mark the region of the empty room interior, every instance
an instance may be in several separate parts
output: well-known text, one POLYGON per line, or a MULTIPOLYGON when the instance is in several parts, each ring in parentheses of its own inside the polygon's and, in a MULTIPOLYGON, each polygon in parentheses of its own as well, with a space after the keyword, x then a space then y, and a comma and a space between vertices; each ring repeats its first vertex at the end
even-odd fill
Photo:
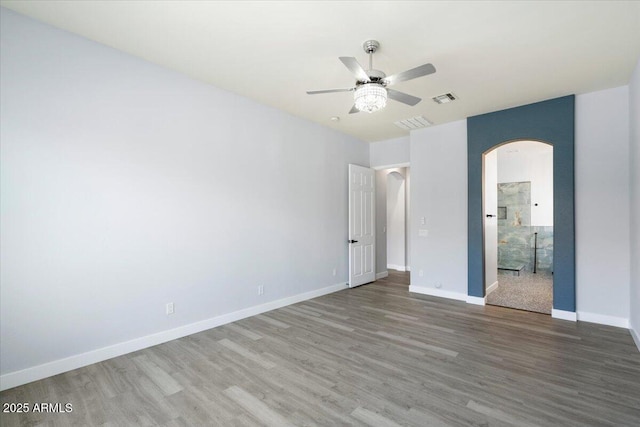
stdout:
POLYGON ((638 426, 640 417, 640 1, 456 1, 302 2, 274 1, 0 1, 0 425, 317 426, 638 426))

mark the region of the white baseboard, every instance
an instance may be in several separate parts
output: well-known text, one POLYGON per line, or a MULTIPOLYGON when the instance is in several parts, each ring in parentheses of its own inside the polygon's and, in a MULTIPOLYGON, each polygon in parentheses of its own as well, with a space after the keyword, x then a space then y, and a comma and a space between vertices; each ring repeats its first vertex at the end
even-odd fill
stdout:
POLYGON ((488 287, 486 289, 486 295, 488 295, 497 289, 498 289, 499 283, 500 282, 496 281, 488 287))
POLYGON ((388 277, 388 271, 383 271, 385 272, 376 273, 376 280, 382 279, 388 277))
POLYGON ((551 317, 556 318, 564 320, 573 321, 573 322, 577 321, 577 315, 575 312, 563 311, 565 310, 552 309, 551 317))
POLYGON ((467 295, 462 293, 447 291, 435 288, 421 286, 409 285, 409 291, 411 292, 445 298, 463 301, 466 301, 467 295))
POLYGON ((482 305, 482 306, 486 305, 486 296, 484 297, 479 297, 467 295, 465 299, 467 303, 477 305, 482 305))
POLYGON ((35 366, 0 376, 0 391, 5 390, 45 378, 136 351, 226 324, 289 305, 345 289, 347 283, 340 283, 334 285, 251 307, 211 318, 172 329, 141 337, 128 341, 35 366))
POLYGON ((586 312, 578 311, 577 314, 577 320, 581 321, 594 323, 630 329, 629 319, 620 317, 604 315, 586 312))
POLYGON ((387 264, 387 269, 391 269, 404 272, 404 271, 408 271, 408 268, 405 266, 391 264, 387 264))
POLYGON ((640 350, 640 335, 632 328, 629 329, 632 337, 638 349, 639 352, 640 350))

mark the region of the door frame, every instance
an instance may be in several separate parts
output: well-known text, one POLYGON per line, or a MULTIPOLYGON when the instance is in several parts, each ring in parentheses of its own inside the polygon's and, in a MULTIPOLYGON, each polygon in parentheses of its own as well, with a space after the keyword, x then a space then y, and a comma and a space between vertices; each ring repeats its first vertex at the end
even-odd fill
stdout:
MULTIPOLYGON (((387 260, 386 254, 387 238, 386 232, 379 231, 379 219, 383 214, 386 219, 387 208, 386 191, 384 192, 384 212, 376 210, 376 253, 380 247, 385 247, 385 252, 384 263, 378 264, 377 252, 376 255, 376 264, 378 268, 382 265, 384 265, 384 271, 380 272, 376 272, 376 279, 380 279, 388 277, 387 260)), ((389 169, 404 168, 411 168, 411 162, 402 162, 400 163, 396 163, 373 166, 371 167, 376 173, 377 178, 377 172, 389 169)), ((411 250, 411 224, 410 220, 406 220, 405 227, 407 231, 406 236, 406 245, 407 247, 405 257, 411 250)), ((411 186, 410 190, 406 197, 411 201, 411 186)), ((376 209, 377 209, 379 200, 376 200, 376 209)), ((410 213, 408 210, 406 213, 410 218, 410 213)), ((376 198, 378 189, 376 187, 376 198)), ((410 271, 410 264, 408 271, 410 271)), ((386 180, 386 174, 384 178, 386 180)))
POLYGON ((398 271, 408 271, 407 254, 408 243, 407 220, 408 213, 406 208, 407 206, 407 181, 406 176, 395 170, 382 170, 385 172, 385 190, 386 208, 385 217, 386 229, 384 234, 385 236, 386 258, 386 266, 387 270, 391 268, 398 271), (402 209, 403 213, 402 224, 402 243, 403 241, 402 255, 403 261, 399 264, 389 263, 389 238, 390 234, 389 211, 390 206, 389 201, 389 190, 390 176, 394 180, 396 175, 401 179, 404 192, 403 197, 402 209))
POLYGON ((554 194, 554 279, 552 316, 569 320, 576 321, 575 262, 574 179, 575 111, 575 96, 571 95, 550 100, 468 118, 467 122, 468 192, 468 301, 484 303, 486 292, 484 264, 483 200, 483 154, 504 143, 522 140, 534 140, 552 145, 554 149, 553 168, 554 180, 553 184, 554 194))

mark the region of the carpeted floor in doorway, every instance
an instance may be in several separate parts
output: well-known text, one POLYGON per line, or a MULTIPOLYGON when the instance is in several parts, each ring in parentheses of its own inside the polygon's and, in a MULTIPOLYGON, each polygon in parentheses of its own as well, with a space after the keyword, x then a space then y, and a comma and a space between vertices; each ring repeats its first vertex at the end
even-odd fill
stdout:
POLYGON ((498 272, 498 288, 487 296, 487 304, 502 306, 547 314, 551 313, 553 298, 553 275, 546 272, 539 272, 536 274, 529 272, 522 272, 520 276, 514 275, 509 272, 498 272))

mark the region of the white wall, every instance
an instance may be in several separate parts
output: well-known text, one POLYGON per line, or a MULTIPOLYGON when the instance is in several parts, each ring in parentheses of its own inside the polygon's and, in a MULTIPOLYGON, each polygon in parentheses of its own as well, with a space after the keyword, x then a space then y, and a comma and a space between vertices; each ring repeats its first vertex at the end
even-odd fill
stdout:
POLYGON ((387 191, 386 198, 387 210, 386 214, 387 234, 387 268, 403 271, 406 271, 406 231, 405 227, 406 215, 406 202, 405 193, 406 189, 404 173, 406 168, 400 168, 399 170, 387 171, 387 191))
POLYGON ((377 277, 386 277, 387 273, 387 199, 387 170, 375 170, 376 188, 376 273, 377 277))
MULTIPOLYGON (((386 217, 387 213, 386 194, 386 175, 389 171, 387 166, 408 165, 410 156, 409 149, 410 136, 404 137, 381 141, 370 144, 370 167, 378 169, 376 173, 376 223, 376 273, 381 277, 385 275, 387 270, 387 251, 386 217)), ((407 206, 405 210, 407 217, 406 224, 410 224, 410 212, 409 208, 410 204, 410 169, 406 168, 405 182, 406 192, 406 202, 407 206)), ((410 235, 406 236, 406 265, 410 266, 411 253, 410 248, 410 235)), ((390 168, 394 170, 399 170, 399 168, 390 168)))
POLYGON ((575 190, 577 311, 579 319, 586 320, 617 322, 622 327, 629 319, 630 238, 629 169, 629 88, 625 86, 576 96, 575 190))
MULTIPOLYGON (((4 384, 17 371, 135 339, 223 315, 287 297, 324 290, 347 281, 347 163, 369 164, 368 144, 51 27, 1 9, 1 239, 0 358, 4 384), (175 302, 175 315, 165 316, 165 303, 175 302), (266 293, 259 297, 257 287, 263 285, 266 293)), ((34 371, 51 374, 49 367, 34 371)))
POLYGON ((410 224, 411 242, 411 290, 464 299, 467 294, 467 137, 466 120, 463 120, 411 132, 411 220, 410 224), (420 229, 427 230, 428 237, 419 237, 420 229), (426 224, 420 224, 423 217, 426 224))
POLYGON ((546 144, 532 141, 518 141, 501 146, 497 149, 498 163, 498 183, 515 182, 531 182, 531 226, 553 226, 553 147, 546 144))
POLYGON ((485 252, 485 285, 487 289, 493 285, 498 281, 498 221, 497 217, 498 195, 497 185, 498 181, 498 150, 493 150, 484 156, 483 173, 484 173, 483 215, 484 238, 485 252), (492 218, 485 215, 494 215, 492 218))
POLYGON ((370 167, 375 168, 380 168, 384 166, 391 166, 404 165, 409 163, 410 153, 410 136, 381 141, 370 144, 370 167))
POLYGON ((630 290, 630 323, 633 330, 638 348, 640 349, 640 266, 638 260, 640 260, 640 140, 640 61, 638 61, 629 85, 629 107, 630 129, 630 214, 630 249, 631 253, 630 290))
POLYGON ((411 222, 411 214, 410 216, 411 202, 410 194, 411 188, 411 176, 410 167, 404 168, 405 172, 405 257, 406 269, 410 271, 411 259, 411 244, 410 246, 411 237, 410 233, 409 226, 411 222))

